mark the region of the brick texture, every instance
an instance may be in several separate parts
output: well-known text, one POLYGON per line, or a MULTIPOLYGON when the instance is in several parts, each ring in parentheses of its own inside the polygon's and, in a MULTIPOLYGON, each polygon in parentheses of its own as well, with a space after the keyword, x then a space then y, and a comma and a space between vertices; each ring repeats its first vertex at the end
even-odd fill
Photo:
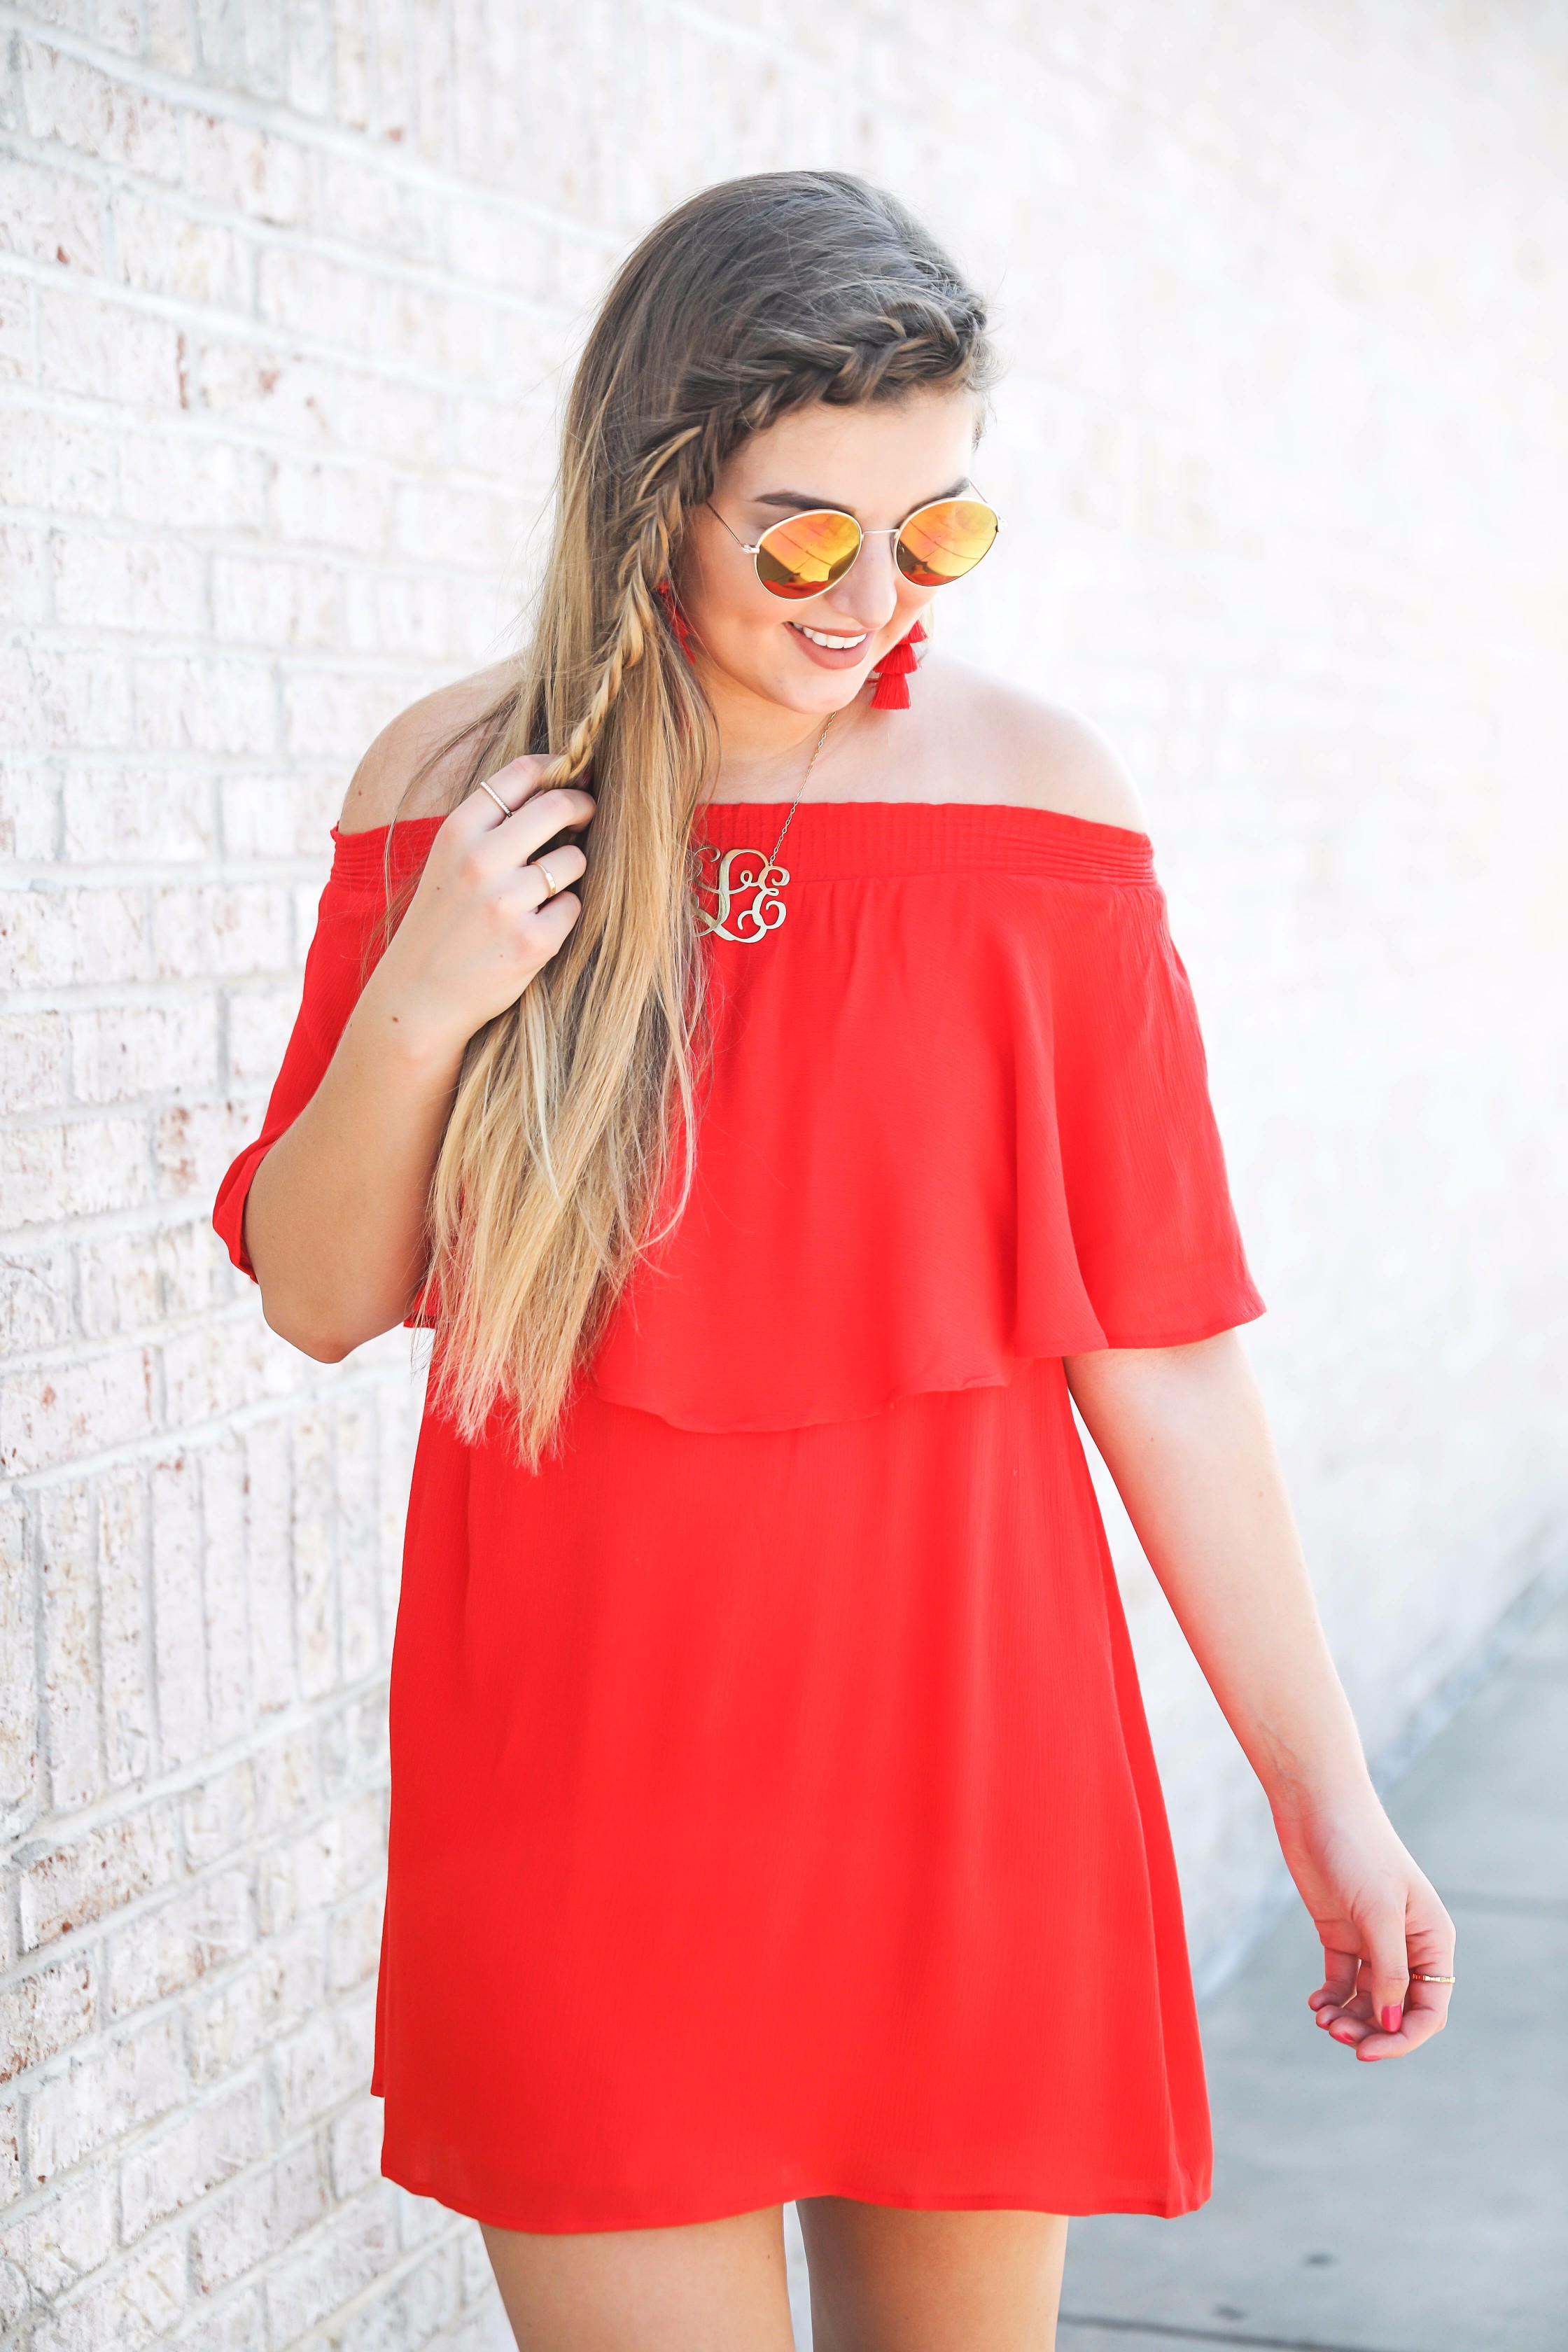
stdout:
MULTIPOLYGON (((384 1700, 416 1381, 401 1336, 326 1372, 276 1341, 206 1225, 216 1175, 255 1123, 291 1014, 331 816, 365 740, 416 693, 495 656, 519 610, 561 370, 610 264, 648 218, 705 177, 777 163, 844 163, 905 189, 996 289, 1012 362, 980 475, 1011 523, 999 557, 940 618, 950 644, 1087 709, 1139 769, 1206 1028, 1237 1195, 1271 1317, 1254 1338, 1338 1648, 1373 1748, 1387 1745, 1563 1540, 1565 813, 1558 711, 1568 514, 1568 176, 1562 142, 1568 46, 1556 11, 1306 0, 1066 0, 1053 7, 618 0, 530 10, 485 0, 26 0, 0 8, 0 898, 4 1374, 0 1410, 0 1815, 11 1842, 0 1927, 0 2333, 27 2352, 174 2344, 190 2352, 496 2352, 505 2338, 474 2229, 381 2181, 368 2066, 385 1812, 384 1700)), ((1201 1954, 1222 1952, 1269 1865, 1259 1801, 1123 1530, 1117 1536, 1201 1954)))

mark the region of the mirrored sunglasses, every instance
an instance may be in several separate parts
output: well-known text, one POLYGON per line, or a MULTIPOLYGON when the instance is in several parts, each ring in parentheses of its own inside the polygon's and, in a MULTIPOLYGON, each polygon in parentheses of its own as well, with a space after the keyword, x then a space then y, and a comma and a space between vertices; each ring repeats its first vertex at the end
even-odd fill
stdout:
POLYGON ((852 515, 832 509, 813 509, 786 518, 767 529, 754 545, 744 542, 721 514, 719 519, 753 561, 759 581, 775 596, 795 602, 820 595, 848 573, 867 537, 889 535, 898 569, 914 584, 929 588, 950 584, 972 572, 992 548, 1001 526, 994 508, 974 498, 935 500, 917 509, 892 531, 866 533, 852 515))

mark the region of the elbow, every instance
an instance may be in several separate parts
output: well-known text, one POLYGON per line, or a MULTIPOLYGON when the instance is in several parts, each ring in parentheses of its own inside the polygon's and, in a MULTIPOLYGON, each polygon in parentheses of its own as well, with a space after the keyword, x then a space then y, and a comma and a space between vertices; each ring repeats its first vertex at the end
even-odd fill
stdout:
POLYGON ((288 1344, 319 1363, 334 1364, 342 1361, 360 1342, 358 1338, 344 1338, 306 1316, 290 1312, 287 1307, 269 1300, 264 1291, 261 1301, 263 1317, 269 1328, 288 1344))
POLYGON ((335 1364, 345 1360, 358 1343, 307 1334, 291 1337, 290 1343, 312 1360, 323 1364, 335 1364))

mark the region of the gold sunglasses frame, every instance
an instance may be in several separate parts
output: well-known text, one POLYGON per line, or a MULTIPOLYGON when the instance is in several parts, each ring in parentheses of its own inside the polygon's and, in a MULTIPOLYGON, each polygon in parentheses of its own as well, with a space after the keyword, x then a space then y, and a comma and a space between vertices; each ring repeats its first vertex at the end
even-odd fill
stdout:
MULTIPOLYGON (((755 545, 745 542, 710 500, 705 502, 742 550, 752 557, 759 583, 775 601, 794 605, 811 602, 842 583, 853 569, 868 539, 885 535, 896 541, 920 515, 934 508, 957 503, 973 503, 985 506, 995 519, 996 530, 989 546, 959 579, 970 577, 994 549, 1003 528, 1003 519, 990 502, 978 496, 966 499, 961 495, 923 501, 895 527, 868 532, 848 510, 823 507, 800 509, 797 514, 780 517, 780 524, 818 513, 837 516, 853 524, 860 535, 853 556, 836 580, 825 583, 822 588, 803 595, 782 595, 763 578, 758 562, 767 533, 755 545)), ((959 584, 958 580, 935 583, 936 587, 959 584)), ((771 524, 770 530, 780 526, 771 524)))

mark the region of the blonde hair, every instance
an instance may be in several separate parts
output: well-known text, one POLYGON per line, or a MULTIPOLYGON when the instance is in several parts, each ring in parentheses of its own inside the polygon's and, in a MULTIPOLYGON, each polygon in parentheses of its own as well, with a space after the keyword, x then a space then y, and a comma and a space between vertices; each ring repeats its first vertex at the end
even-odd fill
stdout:
POLYGON ((746 438, 803 404, 885 401, 937 383, 984 389, 992 365, 983 306, 933 239, 894 198, 846 173, 783 172, 732 181, 702 192, 657 224, 620 268, 588 338, 566 406, 553 530, 532 632, 514 687, 468 730, 475 744, 454 798, 521 752, 553 752, 546 782, 588 781, 596 799, 579 919, 562 949, 510 1007, 469 1041, 428 1204, 431 1284, 439 1307, 433 1395, 472 1441, 500 1402, 515 1407, 521 1454, 536 1464, 636 1263, 681 1213, 691 1181, 702 986, 689 866, 691 825, 718 751, 711 714, 657 592, 677 573, 685 519, 710 495, 723 464, 746 438))

